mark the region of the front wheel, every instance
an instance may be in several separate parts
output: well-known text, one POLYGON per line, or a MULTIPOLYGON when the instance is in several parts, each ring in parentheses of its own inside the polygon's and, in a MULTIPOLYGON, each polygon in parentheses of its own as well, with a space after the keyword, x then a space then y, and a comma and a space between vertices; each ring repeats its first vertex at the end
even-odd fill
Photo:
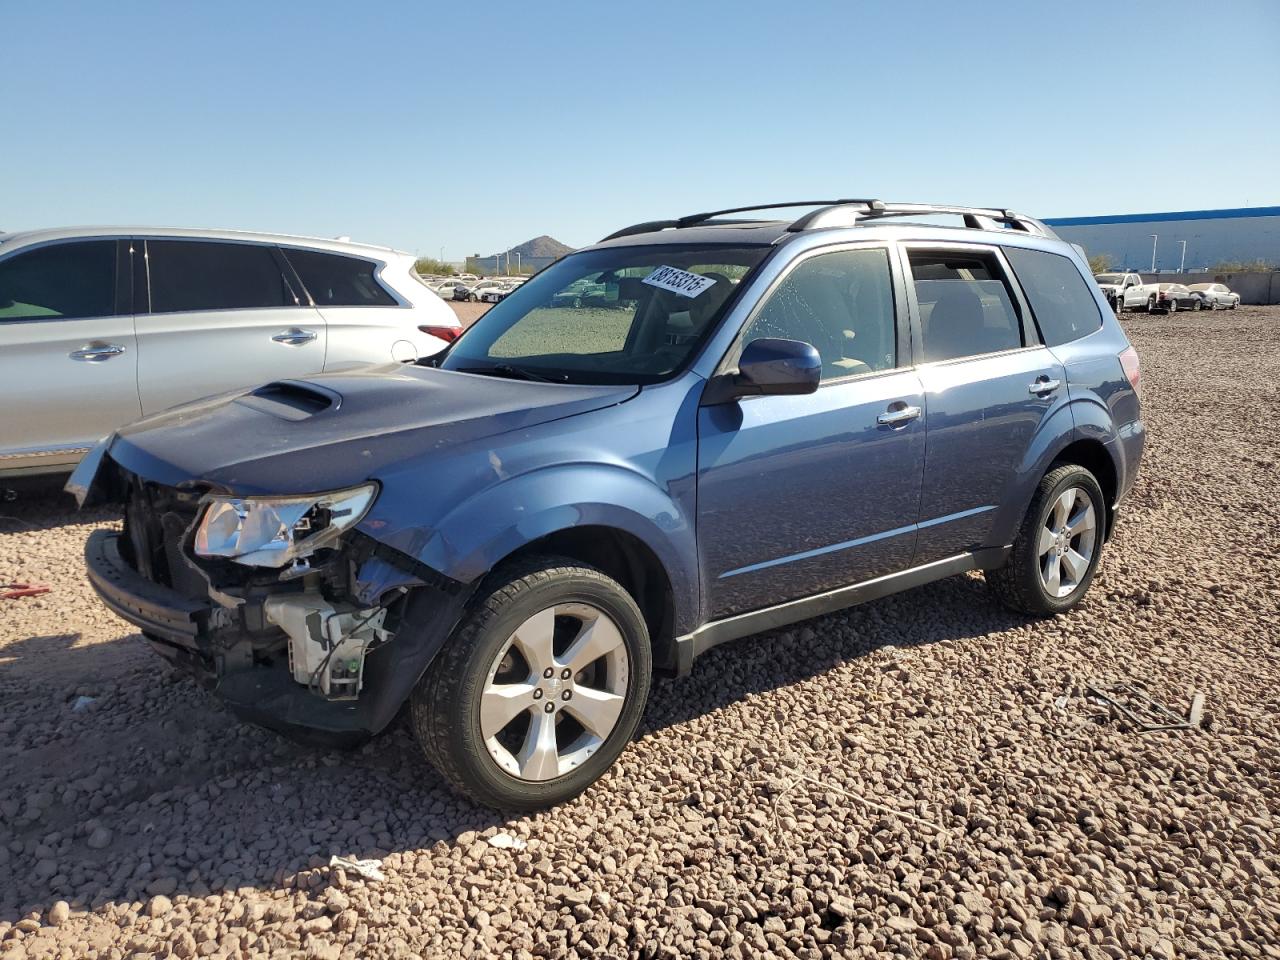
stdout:
POLYGON ((1198 311, 1202 309, 1202 303, 1198 298, 1192 302, 1192 308, 1193 312, 1198 311))
POLYGON ((427 759, 458 790, 483 804, 504 809, 532 809, 560 803, 581 793, 610 767, 632 736, 640 720, 650 687, 652 660, 646 624, 633 598, 616 582, 598 570, 558 558, 540 558, 491 574, 465 617, 413 693, 411 704, 412 725, 427 759))
POLYGON ((1166 313, 1175 313, 1180 309, 1177 299, 1170 299, 1167 303, 1166 313))
POLYGON ((1013 544, 1011 555, 1003 567, 983 573, 996 598, 1015 611, 1041 616, 1062 613, 1076 606, 1085 596, 1100 561, 1105 529, 1105 503, 1101 488, 1091 472, 1073 463, 1057 467, 1043 477, 1013 544))

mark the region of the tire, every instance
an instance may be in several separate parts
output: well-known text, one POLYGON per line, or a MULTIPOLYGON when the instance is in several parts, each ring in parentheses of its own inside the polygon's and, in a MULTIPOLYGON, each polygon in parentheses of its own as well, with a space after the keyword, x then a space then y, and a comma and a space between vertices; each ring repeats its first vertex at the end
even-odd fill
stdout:
POLYGON ((1192 306, 1191 308, 1193 312, 1199 312, 1202 308, 1202 302, 1197 298, 1192 302, 1192 306))
POLYGON ((651 682, 652 658, 646 623, 634 599, 616 582, 598 570, 561 558, 540 556, 495 571, 480 588, 468 611, 413 693, 410 708, 412 726, 426 758, 456 790, 482 804, 505 810, 529 810, 557 804, 576 796, 604 774, 631 739, 643 713, 651 682), (569 675, 566 656, 588 633, 594 638, 583 657, 610 643, 608 651, 578 665, 583 669, 569 675), (593 731, 582 718, 612 719, 593 731), (495 705, 486 721, 481 712, 486 705, 495 705), (577 703, 592 706, 592 713, 578 711, 577 703), (550 678, 535 665, 547 662, 550 678), (549 751, 538 734, 551 737, 549 751))
POLYGON ((1228 309, 1232 310, 1236 309, 1238 305, 1238 301, 1233 301, 1228 309))
POLYGON ((1172 299, 1168 301, 1168 305, 1165 312, 1170 314, 1178 312, 1179 306, 1176 299, 1172 299))
POLYGON ((1094 475, 1080 465, 1064 464, 1053 468, 1042 478, 1013 544, 1011 555, 1004 566, 983 572, 992 593, 1005 605, 1018 612, 1039 616, 1057 615, 1075 607, 1086 594, 1100 562, 1105 534, 1106 514, 1103 493, 1094 475), (1046 553, 1041 531, 1050 536, 1049 524, 1064 513, 1066 521, 1085 512, 1082 498, 1086 498, 1092 510, 1093 525, 1071 537, 1064 533, 1066 550, 1060 553, 1062 540, 1050 544, 1046 553), (1059 577, 1067 577, 1066 583, 1060 580, 1056 593, 1048 588, 1044 573, 1046 559, 1052 567, 1055 552, 1058 556, 1059 577), (1066 510, 1059 509, 1069 491, 1078 496, 1066 510), (1066 554, 1084 558, 1083 568, 1066 559, 1066 554))

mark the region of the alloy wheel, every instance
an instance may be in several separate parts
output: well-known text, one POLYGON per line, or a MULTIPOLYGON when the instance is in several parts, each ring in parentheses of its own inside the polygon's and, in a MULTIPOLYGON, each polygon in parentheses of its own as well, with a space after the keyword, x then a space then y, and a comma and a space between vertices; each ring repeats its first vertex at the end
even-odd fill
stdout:
POLYGON ((489 669, 480 700, 480 729, 489 755, 509 775, 525 781, 546 781, 570 772, 598 750, 616 727, 625 703, 630 667, 628 652, 619 626, 605 613, 593 605, 575 602, 554 605, 527 618, 508 638, 489 669))
POLYGON ((1041 529, 1037 546, 1041 584, 1050 596, 1059 599, 1070 595, 1081 583, 1089 571, 1095 552, 1097 536, 1097 517, 1092 498, 1081 487, 1070 487, 1056 498, 1041 529))

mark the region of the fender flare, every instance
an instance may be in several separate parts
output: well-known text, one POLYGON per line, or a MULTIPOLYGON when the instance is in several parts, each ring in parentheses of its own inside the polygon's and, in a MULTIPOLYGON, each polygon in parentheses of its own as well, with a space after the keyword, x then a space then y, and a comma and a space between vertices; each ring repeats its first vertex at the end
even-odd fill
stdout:
POLYGON ((505 480, 465 500, 440 519, 426 537, 416 559, 453 580, 466 584, 474 583, 522 547, 557 532, 585 526, 614 528, 633 536, 650 549, 664 569, 671 587, 676 627, 697 619, 700 601, 695 528, 691 510, 682 508, 676 497, 633 470, 617 465, 575 463, 550 466, 505 480))

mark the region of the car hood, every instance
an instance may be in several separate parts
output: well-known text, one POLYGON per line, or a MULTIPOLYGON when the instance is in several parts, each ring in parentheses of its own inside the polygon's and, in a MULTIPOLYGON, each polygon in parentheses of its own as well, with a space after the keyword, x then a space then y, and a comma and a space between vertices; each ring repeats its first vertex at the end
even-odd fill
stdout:
POLYGON ((337 489, 378 477, 380 471, 410 457, 447 450, 458 445, 624 402, 637 394, 636 386, 600 386, 538 383, 404 365, 389 365, 272 383, 254 390, 225 394, 173 408, 121 429, 108 446, 109 456, 126 469, 144 478, 169 486, 204 484, 242 495, 305 493, 337 489))

